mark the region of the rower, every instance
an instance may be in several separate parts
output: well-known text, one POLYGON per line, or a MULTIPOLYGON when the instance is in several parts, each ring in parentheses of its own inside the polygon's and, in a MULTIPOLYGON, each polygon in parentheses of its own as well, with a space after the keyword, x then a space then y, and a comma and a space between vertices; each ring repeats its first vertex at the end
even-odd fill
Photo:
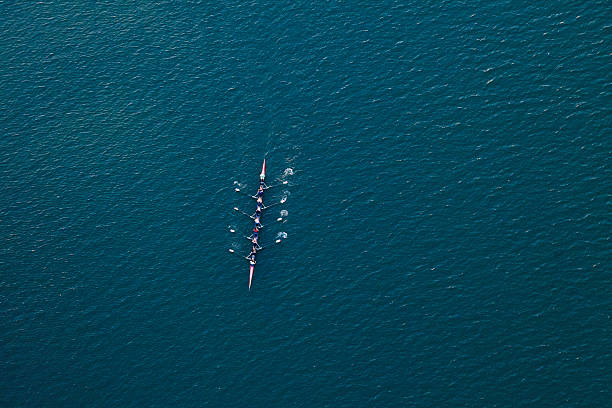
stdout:
POLYGON ((261 196, 260 195, 257 199, 257 203, 259 204, 263 204, 263 200, 261 196))
POLYGON ((255 215, 257 216, 254 219, 255 226, 256 228, 260 228, 262 227, 260 222, 260 218, 259 215, 255 215))

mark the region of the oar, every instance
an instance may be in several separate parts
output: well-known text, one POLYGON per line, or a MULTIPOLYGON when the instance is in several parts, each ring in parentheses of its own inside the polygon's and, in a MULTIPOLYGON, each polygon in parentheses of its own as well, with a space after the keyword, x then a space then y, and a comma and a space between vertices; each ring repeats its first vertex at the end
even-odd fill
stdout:
POLYGON ((241 191, 241 189, 239 188, 235 188, 234 191, 237 192, 238 192, 243 195, 249 197, 251 197, 251 195, 245 192, 241 191))
POLYGON ((274 203, 263 207, 263 210, 265 210, 269 208, 283 203, 279 202, 276 202, 278 203, 274 203))
POLYGON ((234 210, 252 219, 256 218, 248 214, 236 207, 234 207, 234 210))
POLYGON ((265 249, 270 247, 281 243, 283 241, 280 239, 276 239, 273 243, 269 244, 266 245, 261 247, 261 249, 258 249, 258 252, 260 252, 265 249))
MULTIPOLYGON (((246 258, 244 259, 250 260, 249 256, 244 256, 244 257, 238 254, 234 249, 230 248, 229 247, 228 252, 235 254, 241 257, 242 258, 246 258)), ((258 252, 262 250, 264 248, 262 247, 258 247, 257 250, 258 252)))
POLYGON ((229 252, 233 254, 235 254, 241 257, 243 257, 237 253, 237 251, 236 253, 234 249, 230 248, 229 247, 228 252, 229 252))
POLYGON ((285 181, 282 182, 274 185, 264 187, 264 189, 268 189, 282 185, 287 185, 289 182, 285 180, 285 181))

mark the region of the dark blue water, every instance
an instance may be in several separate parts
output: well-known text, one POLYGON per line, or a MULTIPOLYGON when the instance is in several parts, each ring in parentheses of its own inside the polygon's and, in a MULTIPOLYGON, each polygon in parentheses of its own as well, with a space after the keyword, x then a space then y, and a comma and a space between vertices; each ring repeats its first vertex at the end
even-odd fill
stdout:
POLYGON ((612 12, 607 1, 520 2, 501 0, 462 2, 188 2, 0 2, 0 406, 7 407, 311 407, 406 406, 535 407, 604 407, 612 400, 611 156, 612 148, 611 75, 612 12), (226 251, 247 252, 249 220, 231 210, 234 205, 250 210, 254 203, 234 192, 234 180, 254 190, 262 159, 267 154, 269 179, 283 177, 294 185, 265 193, 270 200, 289 199, 264 215, 264 242, 285 231, 287 239, 259 255, 252 291, 248 291, 248 264, 226 251), (282 209, 289 211, 284 224, 275 221, 282 209))

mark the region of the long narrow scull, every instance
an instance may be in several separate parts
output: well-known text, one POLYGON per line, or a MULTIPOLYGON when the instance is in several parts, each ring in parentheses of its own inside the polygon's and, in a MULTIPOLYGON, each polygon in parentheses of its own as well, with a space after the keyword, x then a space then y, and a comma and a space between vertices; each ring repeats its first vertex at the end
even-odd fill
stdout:
MULTIPOLYGON (((255 213, 251 215, 241 210, 237 207, 234 207, 234 210, 252 219, 254 223, 254 227, 252 233, 245 237, 252 243, 251 251, 248 256, 244 257, 249 261, 249 291, 251 289, 257 253, 264 249, 265 247, 260 246, 261 239, 260 231, 263 227, 261 224, 261 219, 264 210, 275 205, 282 204, 286 201, 286 196, 279 202, 271 204, 266 207, 263 203, 263 197, 265 190, 280 185, 287 185, 288 181, 282 181, 275 185, 269 186, 265 184, 266 170, 266 160, 264 159, 260 175, 260 180, 259 187, 254 196, 244 193, 257 201, 255 213)), ((270 245, 275 245, 281 242, 280 236, 270 245)), ((228 252, 235 253, 234 249, 230 248, 228 252)), ((240 188, 235 188, 235 192, 241 192, 240 188)), ((229 232, 235 232, 231 228, 229 232)), ((283 220, 280 217, 278 221, 283 220)))
MULTIPOLYGON (((260 176, 260 186, 254 197, 257 198, 261 197, 262 199, 261 207, 258 215, 257 210, 256 213, 260 218, 262 214, 264 208, 263 203, 263 194, 265 190, 265 157, 264 159, 260 176)), ((250 257, 249 282, 249 291, 252 284, 252 280, 254 272, 254 269, 256 261, 256 254, 252 253, 250 257)), ((258 224, 255 220, 254 226, 254 230, 258 231, 261 227, 261 223, 258 224)), ((258 242, 259 240, 259 232, 258 234, 258 242)))

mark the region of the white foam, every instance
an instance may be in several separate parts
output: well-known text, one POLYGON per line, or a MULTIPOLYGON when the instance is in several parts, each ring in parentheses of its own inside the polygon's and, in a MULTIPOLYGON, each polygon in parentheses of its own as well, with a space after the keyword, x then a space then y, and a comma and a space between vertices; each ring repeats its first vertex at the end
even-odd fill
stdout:
POLYGON ((286 168, 283 174, 283 177, 289 176, 294 174, 294 172, 292 168, 286 168))
POLYGON ((288 211, 283 209, 283 210, 280 211, 280 216, 282 217, 286 217, 288 215, 288 211))

